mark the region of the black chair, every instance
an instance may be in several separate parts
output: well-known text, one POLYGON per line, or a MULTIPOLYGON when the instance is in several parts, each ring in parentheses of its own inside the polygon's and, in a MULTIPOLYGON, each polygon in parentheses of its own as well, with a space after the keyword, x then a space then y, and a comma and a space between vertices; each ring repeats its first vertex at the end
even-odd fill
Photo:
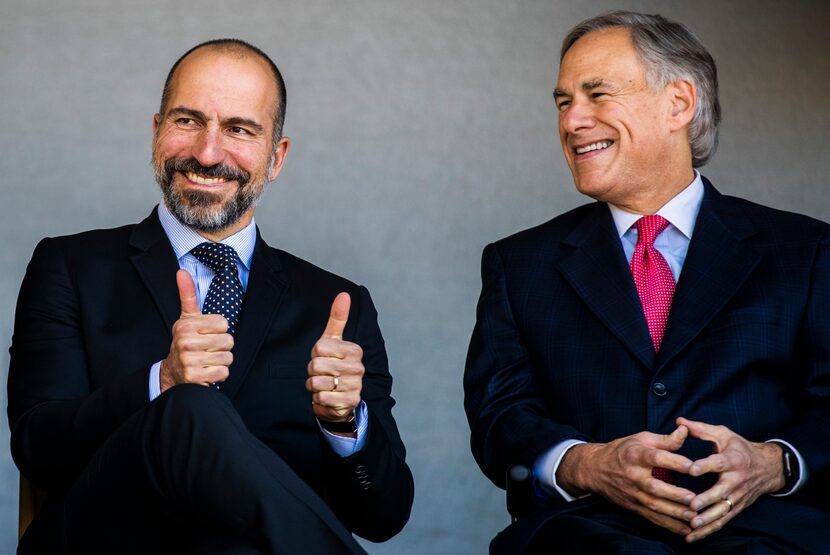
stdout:
POLYGON ((516 465, 509 467, 506 473, 506 506, 512 522, 514 522, 523 516, 542 507, 534 493, 533 479, 531 470, 527 466, 521 465, 516 465))

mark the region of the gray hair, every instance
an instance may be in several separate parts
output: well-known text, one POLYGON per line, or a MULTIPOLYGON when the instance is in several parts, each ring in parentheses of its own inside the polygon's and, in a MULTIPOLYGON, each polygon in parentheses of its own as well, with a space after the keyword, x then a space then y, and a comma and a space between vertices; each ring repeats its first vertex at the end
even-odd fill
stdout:
POLYGON ((717 70, 713 58, 696 36, 681 23, 669 20, 659 15, 650 15, 624 11, 613 11, 586 20, 574 26, 563 41, 560 58, 560 62, 568 51, 579 38, 591 32, 607 28, 618 27, 626 29, 630 32, 634 47, 645 68, 646 79, 653 90, 661 90, 672 81, 687 79, 694 83, 697 91, 697 101, 694 115, 688 129, 693 167, 700 167, 706 164, 716 150, 718 141, 718 129, 721 118, 721 111, 718 96, 717 70))

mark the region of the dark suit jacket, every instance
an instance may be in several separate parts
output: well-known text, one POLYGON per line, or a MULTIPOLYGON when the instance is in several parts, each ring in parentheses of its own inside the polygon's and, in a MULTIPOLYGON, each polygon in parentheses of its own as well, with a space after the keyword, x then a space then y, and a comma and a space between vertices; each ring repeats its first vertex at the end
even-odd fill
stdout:
MULTIPOLYGON (((477 461, 490 480, 503 487, 506 468, 517 463, 532 466, 537 457, 557 443, 570 438, 605 442, 642 431, 670 433, 678 416, 726 426, 754 442, 780 438, 794 445, 805 459, 811 477, 803 490, 791 497, 778 499, 767 496, 738 516, 764 529, 760 518, 793 503, 829 508, 826 484, 830 462, 830 238, 827 224, 802 216, 783 212, 720 194, 705 180, 705 192, 659 353, 655 354, 631 274, 608 207, 603 203, 592 203, 485 247, 482 266, 483 286, 465 371, 465 405, 472 432, 472 450, 477 461)), ((711 453, 711 445, 690 439, 680 452, 694 460, 711 453)), ((569 510, 562 498, 551 500, 552 511, 569 510)), ((702 492, 707 484, 680 483, 702 492)))
MULTIPOLYGON (((266 244, 258 234, 247 290, 236 334, 230 376, 220 390, 230 398, 250 431, 278 454, 328 502, 345 526, 361 536, 380 542, 398 532, 407 521, 413 497, 412 476, 405 462, 405 451, 390 411, 394 403, 390 395, 392 380, 374 306, 367 290, 266 244), (352 306, 344 337, 363 346, 365 370, 362 396, 368 406, 369 434, 365 449, 345 459, 334 454, 319 431, 304 384, 312 346, 322 333, 333 298, 342 290, 351 293, 352 306)), ((149 367, 169 353, 172 326, 181 312, 174 275, 179 265, 155 211, 140 224, 43 240, 36 249, 20 291, 11 356, 8 414, 12 431, 12 456, 23 474, 41 486, 58 493, 73 482, 97 448, 128 417, 148 404, 149 367)))

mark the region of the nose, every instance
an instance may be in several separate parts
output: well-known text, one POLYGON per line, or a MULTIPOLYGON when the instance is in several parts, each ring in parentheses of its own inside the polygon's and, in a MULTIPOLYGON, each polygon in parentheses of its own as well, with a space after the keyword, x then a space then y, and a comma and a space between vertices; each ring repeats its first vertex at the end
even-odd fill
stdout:
POLYGON ((570 134, 576 133, 582 130, 589 129, 595 125, 595 119, 593 115, 593 109, 590 103, 574 98, 571 103, 564 112, 560 112, 560 126, 561 130, 570 134))
POLYGON ((222 138, 218 130, 207 125, 198 135, 193 146, 192 153, 195 159, 202 165, 207 167, 215 165, 223 161, 225 154, 222 145, 222 138))

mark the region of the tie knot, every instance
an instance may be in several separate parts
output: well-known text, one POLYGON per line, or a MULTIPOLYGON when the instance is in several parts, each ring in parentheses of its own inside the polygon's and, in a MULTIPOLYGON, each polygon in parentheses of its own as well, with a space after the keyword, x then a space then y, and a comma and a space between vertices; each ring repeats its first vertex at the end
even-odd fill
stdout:
POLYGON ((641 218, 634 224, 638 232, 637 244, 643 243, 647 246, 653 246, 656 237, 666 229, 669 223, 666 219, 658 215, 649 215, 641 218))
POLYGON ((238 269, 237 266, 238 256, 235 250, 231 247, 222 243, 204 242, 193 248, 191 252, 200 262, 209 267, 216 273, 223 273, 227 272, 236 273, 238 269))

